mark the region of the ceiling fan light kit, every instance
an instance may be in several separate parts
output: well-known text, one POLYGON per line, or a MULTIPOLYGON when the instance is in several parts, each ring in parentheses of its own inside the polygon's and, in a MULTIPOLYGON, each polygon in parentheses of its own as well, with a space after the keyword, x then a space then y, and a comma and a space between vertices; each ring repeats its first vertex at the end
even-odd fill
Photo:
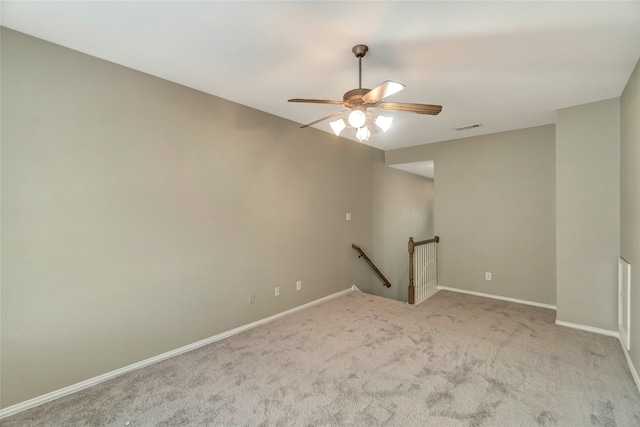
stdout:
POLYGON ((344 119, 340 119, 329 123, 337 137, 338 136, 341 135, 340 134, 347 126, 344 119))
POLYGON ((390 127, 393 120, 393 117, 388 116, 384 116, 378 115, 375 120, 375 124, 384 132, 388 132, 387 131, 390 127))
POLYGON ((365 125, 366 121, 366 115, 362 109, 358 108, 354 108, 348 115, 348 122, 351 127, 356 128, 360 128, 365 125))
POLYGON ((386 81, 373 89, 362 88, 362 59, 368 51, 368 47, 364 45, 356 45, 351 49, 359 62, 359 88, 347 91, 343 96, 343 101, 338 101, 311 99, 303 99, 297 98, 287 100, 291 102, 312 103, 339 105, 347 106, 347 109, 334 113, 308 124, 301 126, 301 128, 309 127, 323 121, 348 112, 346 120, 344 118, 331 122, 330 125, 335 134, 339 136, 344 129, 348 127, 356 129, 356 137, 360 142, 367 141, 372 133, 380 131, 387 132, 391 125, 394 117, 378 115, 368 109, 373 108, 383 111, 412 112, 419 114, 438 115, 443 108, 438 105, 381 102, 381 100, 404 89, 404 85, 398 82, 386 81))
POLYGON ((363 127, 358 128, 356 132, 356 137, 360 142, 368 140, 371 133, 367 127, 363 125, 363 127))

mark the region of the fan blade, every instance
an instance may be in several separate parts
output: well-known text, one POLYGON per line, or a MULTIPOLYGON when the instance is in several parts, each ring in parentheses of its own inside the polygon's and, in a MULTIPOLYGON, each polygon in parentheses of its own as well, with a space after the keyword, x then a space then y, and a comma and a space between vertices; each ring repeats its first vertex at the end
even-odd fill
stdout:
POLYGON ((375 88, 363 95, 362 100, 367 103, 377 103, 382 99, 386 97, 394 94, 404 89, 406 86, 400 83, 391 81, 385 81, 375 88))
POLYGON ((309 127, 311 126, 318 123, 328 119, 334 117, 347 111, 350 111, 347 109, 334 113, 329 115, 315 121, 302 126, 300 127, 303 128, 309 127))
POLYGON ((342 105, 345 103, 342 101, 320 100, 314 99, 302 99, 297 98, 293 99, 289 99, 288 102, 310 103, 327 104, 338 105, 342 105))
POLYGON ((374 107, 380 110, 386 111, 390 111, 411 112, 419 114, 423 114, 436 115, 440 113, 443 107, 439 105, 415 104, 409 103, 402 103, 382 102, 384 103, 379 103, 374 107))

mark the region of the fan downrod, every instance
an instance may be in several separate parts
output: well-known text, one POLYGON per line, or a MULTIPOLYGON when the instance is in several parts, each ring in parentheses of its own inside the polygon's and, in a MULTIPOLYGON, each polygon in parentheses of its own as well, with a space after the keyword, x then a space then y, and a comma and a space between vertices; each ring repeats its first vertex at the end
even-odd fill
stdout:
POLYGON ((362 59, 366 54, 368 50, 368 46, 361 44, 359 45, 355 45, 352 49, 352 51, 358 59, 359 65, 359 89, 362 89, 362 59))

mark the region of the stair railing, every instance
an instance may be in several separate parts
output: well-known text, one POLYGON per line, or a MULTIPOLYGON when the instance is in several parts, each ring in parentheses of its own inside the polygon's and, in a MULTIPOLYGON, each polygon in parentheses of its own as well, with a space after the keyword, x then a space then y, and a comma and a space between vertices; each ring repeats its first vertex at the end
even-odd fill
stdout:
POLYGON ((422 302, 432 295, 437 291, 437 271, 436 252, 437 244, 440 240, 439 236, 435 236, 434 238, 416 242, 414 242, 413 237, 409 238, 408 246, 409 258, 409 276, 408 299, 408 304, 418 304, 422 302), (417 275, 418 283, 418 290, 416 291, 414 280, 417 275), (418 252, 418 260, 414 264, 414 253, 418 252))
POLYGON ((379 277, 387 288, 391 287, 391 284, 382 273, 375 265, 358 245, 354 244, 352 244, 352 248, 356 250, 359 254, 359 258, 364 258, 365 260, 374 271, 379 277))

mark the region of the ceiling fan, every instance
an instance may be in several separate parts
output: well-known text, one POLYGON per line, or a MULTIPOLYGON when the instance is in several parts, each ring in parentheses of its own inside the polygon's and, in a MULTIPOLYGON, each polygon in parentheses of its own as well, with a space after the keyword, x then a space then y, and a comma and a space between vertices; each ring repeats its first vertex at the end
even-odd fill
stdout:
POLYGON ((410 112, 420 114, 438 115, 442 109, 440 105, 388 102, 380 102, 385 98, 404 89, 405 85, 397 82, 386 80, 374 89, 362 88, 362 59, 368 51, 368 46, 360 44, 353 47, 352 51, 359 60, 359 88, 347 91, 343 96, 343 101, 338 101, 294 98, 287 101, 292 102, 341 105, 347 108, 300 127, 303 128, 308 127, 323 121, 340 115, 349 111, 346 119, 340 119, 329 123, 335 134, 339 135, 346 127, 356 128, 356 137, 360 142, 368 140, 370 135, 381 131, 386 132, 390 127, 393 117, 378 115, 368 109, 373 108, 384 111, 410 112))

